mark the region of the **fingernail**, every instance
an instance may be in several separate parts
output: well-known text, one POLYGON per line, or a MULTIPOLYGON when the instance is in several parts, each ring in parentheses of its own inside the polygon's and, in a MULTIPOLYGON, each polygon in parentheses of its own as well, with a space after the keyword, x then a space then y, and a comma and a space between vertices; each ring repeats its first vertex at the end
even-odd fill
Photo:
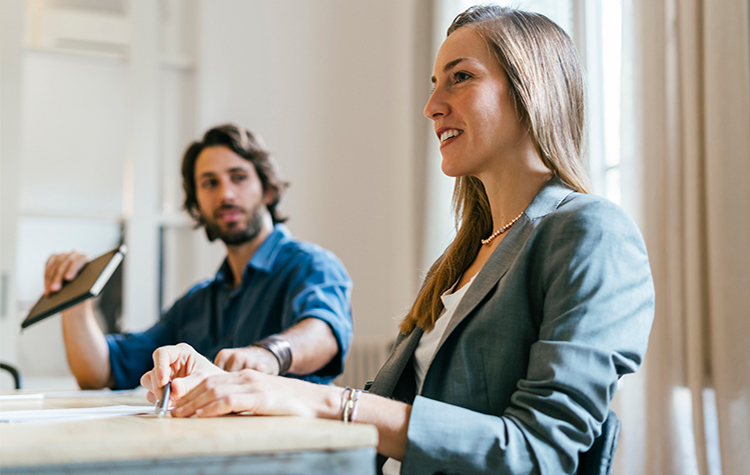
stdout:
POLYGON ((203 414, 203 409, 200 409, 196 410, 196 415, 199 416, 203 414))

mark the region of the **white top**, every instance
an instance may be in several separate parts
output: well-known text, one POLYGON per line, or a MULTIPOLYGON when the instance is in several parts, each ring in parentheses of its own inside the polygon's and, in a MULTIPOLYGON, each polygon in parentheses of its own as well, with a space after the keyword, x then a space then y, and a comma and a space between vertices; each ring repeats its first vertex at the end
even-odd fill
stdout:
POLYGON ((414 354, 414 366, 416 381, 417 394, 421 394, 422 386, 425 376, 436 354, 445 331, 464 295, 473 282, 476 274, 470 281, 458 290, 454 292, 455 285, 441 296, 444 308, 435 324, 433 330, 422 335, 414 354))
MULTIPOLYGON (((414 354, 414 365, 417 393, 421 393, 424 378, 433 360, 446 329, 463 297, 473 282, 476 274, 469 282, 455 292, 453 292, 455 285, 441 296, 444 308, 437 320, 432 331, 424 333, 421 337, 414 354)), ((389 457, 383 466, 383 475, 400 475, 401 462, 389 457)))

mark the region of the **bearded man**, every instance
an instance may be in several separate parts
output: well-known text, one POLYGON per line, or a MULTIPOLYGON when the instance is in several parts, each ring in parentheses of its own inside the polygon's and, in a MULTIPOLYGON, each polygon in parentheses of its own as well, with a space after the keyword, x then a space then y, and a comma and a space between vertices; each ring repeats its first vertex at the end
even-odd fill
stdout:
MULTIPOLYGON (((96 321, 90 300, 64 311, 62 317, 64 339, 69 365, 82 389, 101 388, 126 389, 138 386, 141 375, 153 367, 152 352, 160 346, 187 343, 227 372, 252 369, 271 374, 281 374, 321 383, 328 383, 341 372, 352 335, 350 296, 351 281, 342 263, 331 253, 316 245, 294 239, 283 223, 286 219, 278 210, 278 204, 288 184, 280 179, 275 165, 259 138, 246 129, 230 124, 208 130, 201 141, 189 145, 183 159, 182 171, 186 210, 206 232, 209 240, 221 239, 228 254, 214 277, 196 284, 164 313, 153 327, 142 332, 104 335, 96 321)), ((75 252, 50 256, 45 269, 45 294, 59 290, 64 280, 72 280, 89 260, 85 255, 75 252)))

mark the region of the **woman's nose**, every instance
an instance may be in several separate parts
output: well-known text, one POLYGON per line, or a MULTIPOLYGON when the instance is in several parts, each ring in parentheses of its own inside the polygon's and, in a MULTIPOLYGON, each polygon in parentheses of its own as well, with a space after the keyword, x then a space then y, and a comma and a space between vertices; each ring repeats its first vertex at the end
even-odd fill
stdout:
POLYGON ((447 110, 447 106, 444 100, 443 100, 441 92, 436 88, 432 93, 424 109, 424 113, 425 117, 431 120, 434 120, 439 117, 446 114, 447 110))

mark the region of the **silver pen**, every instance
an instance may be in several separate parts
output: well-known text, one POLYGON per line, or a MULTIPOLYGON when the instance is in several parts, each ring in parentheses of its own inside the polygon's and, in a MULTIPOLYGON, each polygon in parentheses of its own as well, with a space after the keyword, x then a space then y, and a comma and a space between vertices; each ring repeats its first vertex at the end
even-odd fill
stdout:
POLYGON ((162 389, 161 399, 156 402, 155 409, 155 414, 160 418, 164 417, 168 411, 168 406, 171 389, 171 381, 169 381, 162 389))

